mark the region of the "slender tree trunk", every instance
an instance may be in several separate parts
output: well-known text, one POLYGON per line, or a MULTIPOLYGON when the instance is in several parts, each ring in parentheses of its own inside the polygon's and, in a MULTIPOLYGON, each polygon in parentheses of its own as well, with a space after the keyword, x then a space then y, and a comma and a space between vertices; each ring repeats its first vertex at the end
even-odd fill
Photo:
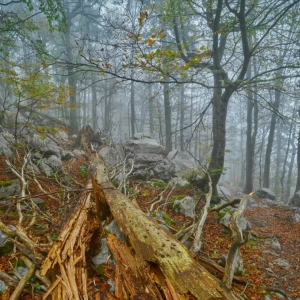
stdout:
POLYGON ((183 151, 184 151, 184 129, 183 131, 184 123, 185 108, 184 99, 184 86, 182 83, 180 91, 180 150, 183 151))
POLYGON ((92 127, 95 132, 97 129, 97 98, 96 87, 93 83, 92 88, 92 127))
POLYGON ((71 88, 71 90, 69 94, 70 104, 70 115, 69 113, 70 121, 70 128, 72 133, 77 133, 78 131, 77 109, 76 107, 77 105, 76 95, 77 89, 77 80, 74 74, 71 74, 72 70, 68 70, 68 83, 71 88))
POLYGON ((87 90, 85 89, 84 88, 83 104, 83 126, 85 126, 87 122, 87 90))
POLYGON ((244 133, 242 127, 241 130, 241 137, 240 150, 241 156, 240 173, 240 180, 239 185, 242 189, 245 183, 245 174, 246 176, 245 167, 244 148, 243 150, 244 142, 244 133))
POLYGON ((293 138, 292 141, 292 155, 290 163, 288 168, 289 168, 287 179, 286 196, 286 201, 284 202, 288 203, 290 195, 290 190, 292 183, 292 173, 294 165, 295 155, 296 157, 296 148, 293 138))
MULTIPOLYGON (((293 129, 293 124, 294 124, 293 122, 290 126, 290 129, 288 139, 287 147, 284 160, 283 166, 282 175, 280 179, 281 191, 281 198, 282 202, 284 200, 284 196, 286 193, 285 194, 285 189, 286 188, 286 192, 288 188, 289 189, 288 185, 285 187, 284 185, 284 182, 286 170, 287 160, 290 148, 291 142, 292 133, 293 129)), ((293 116, 295 112, 295 107, 294 105, 293 116)))
MULTIPOLYGON (((246 138, 247 136, 246 143, 246 175, 245 190, 244 190, 246 194, 250 193, 253 189, 253 168, 254 150, 252 142, 252 118, 254 103, 253 98, 253 94, 250 90, 247 94, 248 98, 247 101, 247 127, 246 138)), ((251 72, 250 70, 250 74, 248 78, 252 77, 251 76, 251 72)))
POLYGON ((168 81, 168 77, 163 85, 164 99, 165 120, 165 124, 166 140, 166 144, 165 151, 168 153, 172 151, 172 142, 171 123, 171 113, 170 94, 170 90, 168 81))
POLYGON ((163 133, 162 120, 162 116, 161 107, 158 101, 157 102, 158 117, 159 121, 159 136, 160 144, 163 145, 164 145, 164 137, 163 133))
POLYGON ((154 137, 154 102, 153 104, 154 99, 152 97, 152 84, 149 84, 148 86, 148 90, 149 96, 148 94, 149 102, 149 121, 150 131, 150 135, 154 137))
MULTIPOLYGON (((73 69, 70 65, 67 69, 68 77, 68 83, 71 90, 69 94, 70 106, 70 116, 69 114, 70 120, 70 128, 72 133, 77 133, 78 131, 77 109, 77 101, 76 97, 77 87, 77 79, 76 74, 73 74, 73 69)), ((73 60, 73 54, 71 44, 71 40, 70 33, 67 31, 63 37, 62 37, 66 47, 66 52, 67 58, 71 63, 73 60)))
MULTIPOLYGON (((297 179, 295 193, 297 193, 300 189, 300 130, 299 128, 298 135, 298 140, 297 157, 297 179)), ((300 118, 300 106, 298 112, 300 118)))
MULTIPOLYGON (((274 191, 275 195, 279 195, 281 194, 280 187, 280 170, 282 161, 281 156, 281 152, 282 142, 281 144, 282 139, 281 130, 281 126, 277 126, 276 143, 276 167, 274 181, 274 191)), ((280 125, 279 123, 278 125, 280 125)))
POLYGON ((275 100, 273 104, 273 108, 274 112, 272 114, 270 125, 268 140, 265 157, 264 173, 263 178, 263 187, 269 188, 270 170, 271 160, 271 156, 274 138, 274 134, 276 126, 277 117, 277 113, 279 106, 281 98, 281 95, 279 91, 275 90, 275 100))
POLYGON ((135 82, 131 81, 130 86, 131 96, 130 100, 131 116, 131 134, 132 136, 136 133, 135 128, 136 117, 135 114, 135 98, 134 83, 135 82))
POLYGON ((110 95, 108 95, 108 85, 107 81, 105 81, 104 90, 104 128, 106 132, 109 132, 110 130, 110 125, 111 127, 110 120, 110 104, 109 106, 110 100, 110 95))

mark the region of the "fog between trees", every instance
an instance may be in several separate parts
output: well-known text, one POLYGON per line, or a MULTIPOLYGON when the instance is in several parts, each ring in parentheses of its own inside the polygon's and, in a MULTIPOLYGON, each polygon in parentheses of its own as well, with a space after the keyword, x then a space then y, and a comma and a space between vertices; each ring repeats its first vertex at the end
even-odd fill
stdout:
POLYGON ((2 130, 9 130, 18 138, 26 133, 26 128, 35 126, 40 131, 50 130, 58 121, 46 128, 31 121, 37 113, 55 118, 66 124, 72 134, 76 134, 82 126, 89 124, 104 135, 118 141, 124 141, 138 132, 153 136, 164 146, 167 152, 175 148, 190 153, 196 161, 208 166, 215 187, 223 173, 222 179, 249 192, 260 187, 269 187, 284 200, 288 199, 294 191, 300 188, 299 170, 300 158, 298 154, 299 128, 299 21, 300 1, 242 0, 214 0, 198 1, 162 0, 86 1, 50 0, 45 5, 43 1, 1 1, 0 6, 1 25, 0 30, 1 39, 0 122, 2 130))

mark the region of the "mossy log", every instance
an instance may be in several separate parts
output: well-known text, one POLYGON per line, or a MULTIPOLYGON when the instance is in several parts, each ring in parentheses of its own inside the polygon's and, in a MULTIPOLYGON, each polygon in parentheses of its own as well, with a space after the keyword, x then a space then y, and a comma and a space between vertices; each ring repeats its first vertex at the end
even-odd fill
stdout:
POLYGON ((129 199, 118 190, 109 182, 104 173, 102 165, 96 171, 96 179, 99 185, 103 190, 103 194, 114 218, 123 234, 126 235, 130 243, 134 250, 136 260, 143 263, 149 263, 159 267, 170 289, 174 288, 177 294, 184 295, 190 293, 198 299, 238 299, 223 283, 211 274, 197 262, 195 261, 193 253, 183 245, 172 235, 131 203, 129 199))

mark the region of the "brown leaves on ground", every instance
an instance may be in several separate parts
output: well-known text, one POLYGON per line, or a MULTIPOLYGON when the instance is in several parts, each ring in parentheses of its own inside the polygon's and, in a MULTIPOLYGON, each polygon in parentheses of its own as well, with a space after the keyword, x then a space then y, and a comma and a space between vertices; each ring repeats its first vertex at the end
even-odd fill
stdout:
MULTIPOLYGON (((290 295, 295 299, 300 296, 299 288, 300 284, 300 260, 298 252, 300 248, 300 223, 294 222, 291 218, 292 213, 286 207, 270 207, 266 208, 246 208, 244 215, 252 225, 252 230, 257 238, 251 240, 246 244, 242 246, 242 256, 246 272, 240 276, 248 285, 233 282, 233 288, 236 292, 244 294, 248 299, 264 299, 266 293, 272 299, 280 299, 275 295, 269 293, 278 290, 290 295), (276 236, 282 247, 282 251, 276 251, 272 249, 265 242, 276 236), (291 268, 280 267, 273 262, 276 258, 283 258, 290 262, 291 268), (277 254, 279 256, 264 254, 265 249, 277 254), (261 219, 268 226, 260 226, 261 219)), ((37 242, 43 243, 47 242, 46 235, 53 239, 57 236, 76 205, 79 192, 67 193, 61 189, 58 195, 61 201, 55 201, 47 195, 37 196, 45 201, 45 210, 51 217, 51 223, 42 218, 38 218, 35 224, 30 231, 30 237, 37 242)), ((226 254, 231 244, 230 231, 218 223, 216 212, 210 212, 204 226, 202 238, 203 248, 199 256, 217 262, 222 254, 226 254)), ((101 274, 99 276, 90 259, 99 251, 101 235, 106 234, 97 230, 92 238, 90 249, 87 253, 87 270, 88 276, 87 289, 91 299, 99 299, 109 292, 109 286, 101 274)), ((133 182, 132 186, 138 184, 139 193, 134 199, 136 205, 143 211, 147 213, 152 203, 156 201, 164 188, 151 186, 147 183, 133 182)), ((75 179, 71 182, 71 188, 81 189, 85 182, 85 168, 89 163, 86 157, 81 157, 72 162, 64 162, 64 166, 75 179)), ((170 205, 166 205, 166 212, 173 220, 174 231, 190 225, 193 220, 173 212, 170 205)), ((177 195, 191 196, 195 199, 200 199, 201 194, 191 187, 175 187, 169 198, 169 202, 177 195)), ((5 207, 0 207, 0 217, 5 224, 17 224, 18 218, 12 209, 5 207)), ((50 180, 41 174, 36 176, 41 184, 49 193, 58 191, 61 187, 52 179, 50 180)), ((12 273, 12 265, 17 258, 13 254, 0 257, 0 269, 8 273, 12 273)), ((13 179, 15 175, 8 169, 4 157, 0 155, 0 169, 4 170, 0 175, 0 182, 13 179)), ((29 190, 32 196, 43 194, 32 180, 29 179, 29 190)), ((103 272, 107 275, 115 276, 115 266, 107 264, 103 272)), ((222 272, 211 267, 210 272, 222 279, 222 272)), ((19 299, 39 299, 39 295, 35 298, 27 294, 23 294, 19 299)), ((162 195, 165 200, 172 187, 170 187, 162 195)), ((22 161, 14 161, 18 168, 22 166, 22 161)), ((25 226, 31 220, 30 214, 25 220, 25 226)), ((200 213, 202 205, 201 200, 196 213, 200 213)), ((164 204, 164 200, 153 208, 156 209, 160 205, 164 204)))

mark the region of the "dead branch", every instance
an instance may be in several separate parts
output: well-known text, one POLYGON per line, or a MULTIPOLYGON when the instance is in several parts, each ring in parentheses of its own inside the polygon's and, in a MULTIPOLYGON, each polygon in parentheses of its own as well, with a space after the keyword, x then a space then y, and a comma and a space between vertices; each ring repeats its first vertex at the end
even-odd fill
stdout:
POLYGON ((233 207, 238 204, 240 203, 241 199, 235 199, 233 200, 232 200, 223 204, 222 204, 218 206, 214 206, 214 207, 210 209, 210 211, 214 211, 218 212, 223 209, 229 206, 233 207))
POLYGON ((18 286, 19 282, 18 280, 17 280, 13 277, 0 270, 0 280, 1 280, 9 287, 10 287, 14 288, 18 286))
POLYGON ((26 276, 22 277, 18 285, 14 291, 10 298, 10 300, 17 300, 22 292, 29 279, 33 276, 34 272, 35 272, 36 266, 35 264, 32 264, 28 271, 25 275, 26 276))
POLYGON ((230 288, 232 283, 235 268, 238 257, 240 254, 240 248, 245 242, 241 228, 239 224, 240 220, 242 216, 248 200, 252 198, 254 194, 254 191, 241 200, 237 211, 233 213, 229 227, 231 229, 233 240, 233 242, 229 251, 228 254, 224 271, 224 275, 222 279, 227 288, 230 288))
MULTIPOLYGON (((21 180, 22 186, 21 192, 21 196, 24 197, 26 196, 26 188, 28 183, 25 179, 25 172, 24 174, 25 168, 29 160, 28 159, 30 155, 30 151, 24 156, 23 160, 24 160, 20 173, 16 168, 16 167, 12 165, 10 161, 6 159, 6 163, 10 168, 13 173, 21 180)), ((23 221, 23 216, 21 207, 20 203, 17 202, 17 210, 19 217, 19 225, 21 225, 23 221)))
POLYGON ((209 173, 206 171, 209 181, 208 183, 209 189, 208 193, 205 194, 206 202, 204 206, 201 211, 201 213, 199 217, 199 220, 197 225, 197 229, 195 234, 195 238, 192 245, 191 250, 195 253, 199 252, 201 249, 201 236, 203 228, 205 222, 207 217, 210 204, 212 196, 212 182, 209 173))
MULTIPOLYGON (((47 288, 49 288, 51 285, 52 284, 50 279, 49 278, 45 276, 41 276, 39 270, 36 269, 35 271, 35 275, 38 279, 42 281, 47 288)), ((27 268, 30 268, 32 265, 33 264, 32 261, 25 256, 23 255, 21 255, 20 258, 25 264, 27 268)))

